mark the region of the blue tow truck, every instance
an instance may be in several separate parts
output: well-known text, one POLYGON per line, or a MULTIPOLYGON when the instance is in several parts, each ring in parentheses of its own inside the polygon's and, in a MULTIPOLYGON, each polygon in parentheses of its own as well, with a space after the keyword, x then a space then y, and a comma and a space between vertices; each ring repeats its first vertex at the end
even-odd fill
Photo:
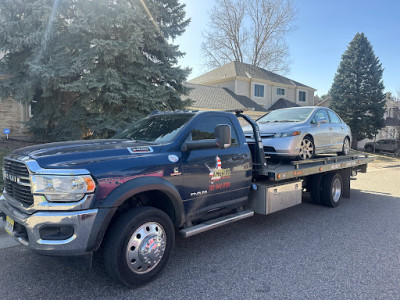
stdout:
POLYGON ((5 188, 0 199, 0 218, 7 232, 20 243, 39 253, 64 256, 91 255, 94 251, 102 250, 107 273, 129 287, 147 282, 162 270, 170 257, 174 244, 176 232, 187 237, 258 214, 269 214, 301 203, 304 195, 308 195, 312 202, 335 208, 343 197, 350 197, 350 178, 359 171, 366 172, 368 163, 374 158, 358 153, 342 156, 328 156, 310 160, 275 162, 265 156, 257 124, 241 112, 215 112, 177 111, 172 112, 156 112, 132 125, 111 139, 62 142, 31 146, 16 150, 4 158, 3 173, 5 188), (255 140, 247 141, 237 118, 242 118, 252 126, 255 140))

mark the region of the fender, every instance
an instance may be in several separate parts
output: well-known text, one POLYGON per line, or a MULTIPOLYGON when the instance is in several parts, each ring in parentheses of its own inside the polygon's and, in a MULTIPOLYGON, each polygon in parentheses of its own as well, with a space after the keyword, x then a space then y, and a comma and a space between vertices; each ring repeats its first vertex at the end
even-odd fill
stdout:
POLYGON ((99 208, 113 208, 121 206, 126 200, 135 195, 144 192, 148 191, 155 190, 163 192, 168 195, 173 205, 174 210, 175 214, 175 226, 179 227, 183 224, 184 220, 184 211, 183 202, 179 193, 175 186, 165 179, 158 177, 143 177, 139 178, 133 179, 123 184, 111 192, 106 198, 103 202, 98 205, 99 208))
POLYGON ((99 211, 94 222, 94 226, 89 238, 88 246, 86 250, 90 252, 98 250, 111 221, 119 206, 123 204, 129 198, 139 193, 154 190, 161 191, 168 195, 173 205, 175 216, 174 227, 180 227, 184 221, 184 212, 183 203, 180 195, 176 188, 168 181, 162 178, 156 177, 143 177, 139 178, 133 179, 123 184, 111 192, 102 203, 98 204, 99 211))

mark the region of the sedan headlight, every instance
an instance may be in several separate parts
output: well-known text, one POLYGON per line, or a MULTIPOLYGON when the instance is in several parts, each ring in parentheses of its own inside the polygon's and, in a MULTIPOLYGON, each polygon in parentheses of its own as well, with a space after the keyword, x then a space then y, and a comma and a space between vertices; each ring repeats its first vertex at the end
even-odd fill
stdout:
POLYGON ((31 175, 32 193, 35 194, 41 194, 45 196, 48 201, 63 202, 75 202, 80 200, 88 193, 93 193, 95 189, 95 183, 90 175, 70 176, 44 175, 31 175))
POLYGON ((276 133, 274 136, 274 138, 279 138, 292 136, 296 136, 301 134, 301 131, 290 131, 292 132, 276 133))

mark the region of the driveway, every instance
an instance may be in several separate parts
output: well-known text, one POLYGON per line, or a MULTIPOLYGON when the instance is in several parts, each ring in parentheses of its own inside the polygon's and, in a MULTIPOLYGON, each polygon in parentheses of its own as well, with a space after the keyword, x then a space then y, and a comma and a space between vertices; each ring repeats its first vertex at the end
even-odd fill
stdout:
POLYGON ((0 289, 2 298, 7 299, 35 298, 48 299, 62 298, 75 299, 217 299, 400 299, 400 236, 399 232, 400 224, 400 161, 387 161, 379 160, 370 165, 368 174, 358 174, 358 180, 352 182, 351 199, 344 199, 340 206, 334 209, 306 203, 266 216, 259 215, 186 239, 178 237, 173 254, 164 272, 152 282, 144 286, 130 290, 109 279, 101 268, 101 259, 96 255, 92 270, 86 270, 71 264, 71 258, 60 258, 40 256, 22 247, 16 247, 0 250, 0 289))

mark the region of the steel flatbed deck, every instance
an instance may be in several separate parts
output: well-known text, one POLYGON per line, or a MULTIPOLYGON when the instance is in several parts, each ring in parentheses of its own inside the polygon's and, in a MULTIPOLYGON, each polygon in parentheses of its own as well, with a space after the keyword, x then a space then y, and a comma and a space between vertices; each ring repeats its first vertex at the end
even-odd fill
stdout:
POLYGON ((303 161, 288 161, 280 160, 282 161, 268 160, 268 165, 258 169, 257 175, 263 176, 267 176, 270 181, 282 181, 290 179, 304 177, 310 175, 326 173, 326 172, 350 168, 355 169, 361 172, 366 172, 367 164, 373 161, 376 157, 366 154, 358 152, 353 152, 346 156, 325 156, 303 161))

